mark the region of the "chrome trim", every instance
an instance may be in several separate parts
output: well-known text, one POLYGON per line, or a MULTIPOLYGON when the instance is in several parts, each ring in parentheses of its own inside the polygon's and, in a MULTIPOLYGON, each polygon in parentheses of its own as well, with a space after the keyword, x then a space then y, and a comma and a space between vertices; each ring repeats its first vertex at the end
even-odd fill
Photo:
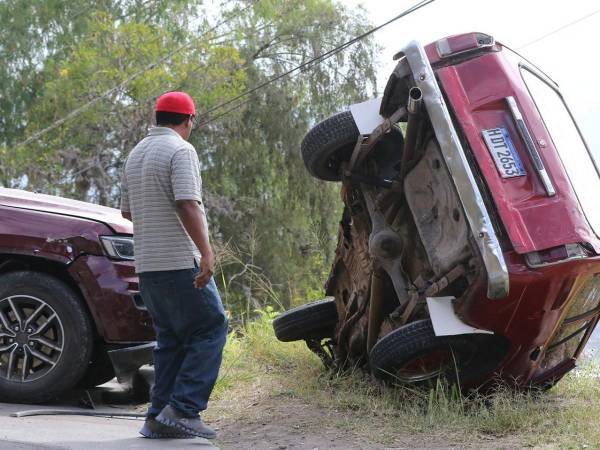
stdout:
POLYGON ((542 161, 538 151, 516 102, 515 98, 512 96, 507 96, 506 100, 520 135, 525 144, 530 157, 546 191, 546 192, 549 197, 556 195, 556 191, 542 161))
POLYGON ((487 296, 492 299, 498 299, 506 297, 509 292, 509 278, 507 266, 496 234, 474 176, 459 139, 441 91, 423 47, 417 41, 412 41, 403 51, 416 83, 423 93, 423 101, 433 126, 440 148, 464 209, 465 214, 481 254, 488 276, 487 296))

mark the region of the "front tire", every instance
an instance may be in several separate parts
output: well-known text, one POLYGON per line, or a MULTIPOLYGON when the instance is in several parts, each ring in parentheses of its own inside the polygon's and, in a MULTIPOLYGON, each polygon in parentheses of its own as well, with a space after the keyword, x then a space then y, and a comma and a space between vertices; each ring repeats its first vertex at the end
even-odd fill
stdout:
POLYGON ((83 376, 91 357, 93 345, 93 328, 87 312, 79 297, 70 287, 60 280, 46 274, 32 271, 14 271, 0 276, 0 377, 0 399, 5 402, 34 403, 46 402, 74 387, 83 376))

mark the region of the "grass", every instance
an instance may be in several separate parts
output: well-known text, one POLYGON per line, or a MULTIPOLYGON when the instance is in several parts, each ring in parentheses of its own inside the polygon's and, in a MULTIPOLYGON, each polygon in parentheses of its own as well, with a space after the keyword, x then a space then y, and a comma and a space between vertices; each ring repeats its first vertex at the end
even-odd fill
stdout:
MULTIPOLYGON (((226 348, 221 375, 213 397, 227 404, 228 419, 235 421, 247 406, 259 404, 257 398, 277 401, 300 402, 319 412, 310 427, 332 427, 340 430, 346 435, 366 439, 378 448, 406 441, 407 435, 428 447, 454 445, 479 448, 600 448, 600 369, 590 362, 576 372, 569 375, 548 392, 537 395, 502 389, 490 396, 463 396, 455 389, 439 383, 429 391, 406 388, 384 388, 360 371, 341 375, 326 371, 317 357, 310 352, 303 343, 280 343, 275 338, 271 326, 272 314, 266 311, 258 320, 247 325, 245 329, 231 335, 226 348)), ((221 415, 225 412, 218 408, 209 414, 221 415)), ((261 415, 261 408, 253 408, 256 414, 261 415)))

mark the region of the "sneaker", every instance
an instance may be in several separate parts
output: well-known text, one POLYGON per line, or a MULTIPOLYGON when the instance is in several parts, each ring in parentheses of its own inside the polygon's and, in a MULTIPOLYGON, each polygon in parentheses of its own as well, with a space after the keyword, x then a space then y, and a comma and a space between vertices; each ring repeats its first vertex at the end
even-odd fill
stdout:
POLYGON ((169 405, 166 405, 156 418, 158 422, 180 432, 191 434, 195 436, 213 440, 216 436, 216 432, 204 423, 199 416, 191 418, 184 416, 169 405))
POLYGON ((159 422, 154 418, 147 418, 145 421, 143 426, 139 432, 143 437, 153 439, 185 439, 194 438, 195 436, 167 426, 159 422))

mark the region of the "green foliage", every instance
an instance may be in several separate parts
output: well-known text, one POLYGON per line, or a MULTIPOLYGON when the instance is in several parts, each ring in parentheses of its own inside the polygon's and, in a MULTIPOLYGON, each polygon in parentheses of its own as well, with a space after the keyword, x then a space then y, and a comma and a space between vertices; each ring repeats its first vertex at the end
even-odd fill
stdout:
MULTIPOLYGON (((0 4, 1 55, 6 64, 0 66, 0 185, 25 188, 114 206, 118 206, 120 173, 129 150, 145 135, 154 101, 164 90, 187 90, 204 112, 342 43, 364 31, 368 24, 361 15, 347 10, 334 0, 228 0, 217 6, 204 6, 200 0, 168 0, 125 1, 6 0, 0 4), (20 8, 28 13, 14 18, 7 11, 20 8)), ((299 156, 299 145, 306 131, 318 121, 356 101, 369 97, 375 90, 372 64, 375 48, 369 39, 327 60, 278 81, 200 119, 203 124, 191 135, 203 165, 205 196, 215 242, 235 255, 221 263, 218 277, 235 320, 251 316, 254 309, 268 305, 302 303, 322 295, 322 285, 332 254, 340 205, 337 185, 310 179, 299 156)))

